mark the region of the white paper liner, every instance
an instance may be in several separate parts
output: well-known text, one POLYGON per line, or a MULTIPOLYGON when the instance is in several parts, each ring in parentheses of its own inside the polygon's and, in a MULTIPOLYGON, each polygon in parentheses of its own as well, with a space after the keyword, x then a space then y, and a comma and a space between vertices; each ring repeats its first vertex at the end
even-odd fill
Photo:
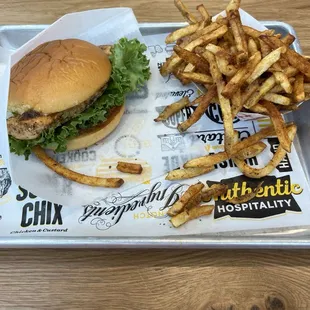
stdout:
MULTIPOLYGON (((104 142, 84 150, 57 155, 57 160, 77 171, 91 175, 108 176, 123 176, 126 182, 120 189, 93 188, 73 183, 58 176, 46 168, 33 157, 26 163, 22 157, 11 155, 11 174, 15 181, 0 200, 0 212, 1 218, 0 235, 71 236, 156 236, 205 234, 203 233, 309 225, 310 213, 308 205, 310 197, 308 185, 295 148, 275 170, 271 176, 281 179, 283 184, 289 184, 293 191, 286 206, 282 195, 265 197, 263 209, 255 210, 255 206, 241 206, 241 212, 230 207, 218 205, 214 214, 193 221, 177 229, 173 229, 166 214, 167 208, 189 185, 197 181, 219 181, 242 175, 240 171, 229 161, 219 164, 214 171, 206 175, 182 182, 170 182, 163 179, 167 171, 179 167, 190 158, 221 150, 223 142, 223 125, 217 106, 212 106, 199 122, 190 128, 186 134, 179 134, 176 128, 177 124, 189 117, 194 108, 187 108, 175 115, 165 122, 156 124, 152 121, 165 106, 185 96, 189 96, 191 100, 200 94, 194 85, 183 86, 172 75, 166 78, 161 77, 158 70, 160 65, 171 52, 171 46, 164 43, 165 34, 144 37, 151 61, 152 78, 139 92, 130 95, 126 103, 126 112, 119 126, 104 142), (131 176, 122 174, 116 171, 115 167, 118 160, 141 162, 145 170, 141 176, 131 176), (224 209, 227 214, 223 217, 218 216, 224 209), (44 198, 38 198, 29 192, 44 198)), ((130 9, 109 9, 83 12, 66 15, 20 49, 13 57, 13 63, 34 47, 43 42, 58 38, 74 37, 86 39, 96 44, 112 43, 122 36, 136 37, 142 41, 134 15, 130 9), (110 37, 106 30, 111 33, 113 23, 119 24, 110 37), (109 27, 103 24, 109 17, 109 27), (116 21, 111 17, 117 15, 116 21)), ((270 124, 268 119, 247 122, 235 119, 234 128, 240 132, 240 137, 244 138, 270 124)), ((272 152, 277 146, 277 140, 265 140, 267 147, 262 155, 249 161, 256 167, 263 166, 272 156, 272 152)), ((243 23, 260 30, 266 29, 249 15, 241 11, 243 23)), ((8 147, 6 139, 1 139, 2 170, 8 163, 8 147)), ((4 118, 1 122, 2 129, 6 131, 4 118)), ((3 115, 5 115, 5 106, 1 105, 3 115)))

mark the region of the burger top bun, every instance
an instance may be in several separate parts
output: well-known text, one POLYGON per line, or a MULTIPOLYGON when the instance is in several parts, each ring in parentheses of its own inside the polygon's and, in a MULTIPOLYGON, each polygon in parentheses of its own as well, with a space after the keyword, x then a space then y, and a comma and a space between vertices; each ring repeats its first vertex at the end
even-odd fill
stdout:
POLYGON ((73 107, 88 99, 102 89, 109 80, 111 73, 111 64, 106 54, 98 47, 88 42, 76 39, 67 39, 63 40, 56 40, 42 44, 26 55, 17 63, 13 67, 11 71, 11 75, 8 107, 10 111, 20 114, 30 110, 35 111, 41 114, 45 115, 63 111, 73 107))

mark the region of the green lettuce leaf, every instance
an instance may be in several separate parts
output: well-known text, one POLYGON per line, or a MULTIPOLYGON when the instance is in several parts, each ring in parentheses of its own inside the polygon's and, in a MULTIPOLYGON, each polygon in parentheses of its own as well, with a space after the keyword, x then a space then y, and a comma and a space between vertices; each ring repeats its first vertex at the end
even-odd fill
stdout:
POLYGON ((130 40, 123 38, 112 47, 110 59, 112 66, 112 73, 106 89, 102 96, 96 100, 96 102, 79 115, 61 126, 54 128, 50 128, 41 134, 38 138, 31 140, 19 140, 9 135, 10 151, 19 155, 24 155, 27 160, 32 148, 37 145, 44 147, 52 148, 57 152, 62 152, 66 151, 66 145, 68 140, 78 135, 80 129, 90 128, 105 120, 108 112, 113 107, 123 105, 125 100, 125 96, 129 93, 135 91, 147 81, 150 77, 149 59, 143 54, 146 50, 146 46, 142 44, 136 39, 130 40))

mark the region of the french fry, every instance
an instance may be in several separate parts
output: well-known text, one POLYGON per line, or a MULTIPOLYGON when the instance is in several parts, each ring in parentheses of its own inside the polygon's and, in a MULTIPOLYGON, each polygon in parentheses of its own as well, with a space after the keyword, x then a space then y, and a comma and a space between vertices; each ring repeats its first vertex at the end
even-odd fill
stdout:
POLYGON ((189 63, 188 63, 184 69, 183 73, 184 72, 194 72, 195 68, 195 66, 193 64, 189 63))
POLYGON ((239 12, 240 2, 240 0, 231 0, 228 5, 226 9, 227 16, 236 44, 237 49, 240 53, 237 57, 237 63, 240 64, 244 64, 248 59, 248 52, 247 43, 244 31, 242 25, 239 12))
POLYGON ((142 166, 139 164, 123 162, 118 162, 116 169, 121 172, 133 174, 141 174, 143 170, 142 166))
POLYGON ((257 45, 255 41, 251 36, 248 40, 248 47, 249 55, 251 56, 255 54, 258 50, 258 49, 257 45))
POLYGON ((278 94, 272 93, 268 93, 263 96, 263 99, 271 102, 274 103, 282 105, 290 105, 291 103, 291 99, 287 97, 278 94))
POLYGON ((260 61, 261 59, 261 55, 259 51, 249 58, 249 59, 248 63, 238 71, 226 85, 223 90, 221 94, 226 98, 230 99, 235 92, 240 88, 252 73, 257 65, 260 61))
POLYGON ((237 70, 233 65, 229 64, 229 62, 226 58, 226 54, 228 53, 221 51, 220 51, 215 54, 216 58, 217 65, 221 73, 225 75, 226 76, 230 77, 236 74, 237 70))
POLYGON ((60 164, 52 158, 48 156, 44 150, 39 146, 33 147, 33 153, 49 168, 55 172, 59 175, 64 177, 70 180, 81 184, 85 184, 91 186, 103 187, 116 188, 120 187, 124 182, 124 180, 120 178, 104 178, 89 176, 75 172, 71 170, 66 168, 60 164))
POLYGON ((203 188, 202 191, 202 195, 201 200, 204 202, 208 202, 213 198, 220 196, 226 193, 228 189, 228 186, 225 184, 221 183, 219 184, 214 184, 209 188, 203 188))
POLYGON ((167 106, 165 108, 154 121, 157 122, 163 121, 168 119, 171 116, 182 109, 189 103, 189 99, 188 97, 184 97, 178 101, 167 106))
POLYGON ((281 58, 280 56, 280 61, 277 62, 272 65, 268 70, 268 72, 283 72, 282 66, 280 65, 281 59, 281 58))
POLYGON ((210 65, 210 72, 215 84, 217 85, 217 91, 220 104, 223 117, 224 128, 225 136, 225 151, 229 154, 233 145, 233 121, 231 111, 230 100, 226 98, 222 95, 225 83, 223 79, 222 75, 218 68, 214 55, 210 51, 206 51, 203 55, 208 61, 210 65))
POLYGON ((310 83, 304 83, 304 92, 306 93, 310 93, 310 83))
POLYGON ((304 81, 304 77, 302 74, 298 74, 296 77, 293 88, 294 99, 295 97, 296 102, 302 102, 305 98, 304 81))
POLYGON ((190 42, 185 48, 186 49, 190 51, 194 50, 195 47, 203 45, 206 45, 216 39, 221 37, 226 33, 228 29, 227 26, 223 25, 224 26, 221 26, 215 30, 209 33, 207 33, 190 42))
POLYGON ((205 215, 210 215, 214 209, 214 205, 200 205, 202 206, 197 206, 187 211, 184 211, 174 216, 170 219, 171 224, 176 228, 181 226, 189 221, 205 215))
MULTIPOLYGON (((300 105, 300 103, 296 103, 286 106, 281 106, 281 110, 290 111, 295 111, 299 109, 300 105)), ((306 97, 305 100, 310 100, 306 98, 308 97, 306 97)))
POLYGON ((229 155, 224 151, 214 154, 210 155, 208 155, 192 159, 186 162, 184 165, 185 168, 207 167, 211 167, 215 165, 228 159, 229 159, 229 155))
POLYGON ((196 82, 202 84, 212 84, 213 82, 213 81, 212 77, 206 74, 193 72, 181 72, 183 73, 179 73, 180 77, 187 79, 193 82, 196 82))
POLYGON ((222 17, 224 16, 220 15, 216 18, 216 23, 221 24, 219 25, 224 25, 228 26, 228 21, 227 17, 222 17))
POLYGON ((267 79, 264 82, 259 88, 256 92, 253 93, 245 103, 244 106, 245 107, 249 109, 250 108, 257 104, 262 97, 266 94, 275 86, 276 82, 275 78, 276 77, 272 76, 267 79))
POLYGON ((275 94, 281 93, 285 93, 285 92, 281 85, 277 84, 279 85, 275 85, 269 92, 270 93, 277 93, 275 94))
POLYGON ((182 59, 174 53, 168 58, 167 57, 165 63, 161 66, 160 70, 160 74, 163 76, 167 76, 169 73, 173 72, 173 71, 182 61, 182 59))
MULTIPOLYGON (((212 166, 229 159, 231 157, 224 151, 218 153, 195 158, 186 162, 183 166, 187 168, 204 167, 208 167, 212 166)), ((235 144, 233 152, 233 156, 237 156, 238 158, 245 159, 256 156, 263 151, 265 147, 258 139, 255 143, 251 144, 244 141, 251 137, 235 144), (238 153, 235 150, 235 146, 237 146, 238 153)))
POLYGON ((254 113, 262 114, 263 115, 267 115, 267 116, 269 115, 267 109, 259 103, 255 104, 255 105, 250 107, 249 110, 250 111, 254 113))
POLYGON ((249 85, 250 84, 259 77, 265 72, 275 63, 280 59, 281 54, 285 52, 286 50, 286 48, 285 47, 281 47, 271 52, 260 61, 257 65, 254 70, 251 74, 247 79, 246 81, 249 85))
MULTIPOLYGON (((212 32, 203 35, 192 41, 186 45, 181 47, 191 52, 192 51, 198 46, 202 45, 206 45, 219 37, 223 36, 227 31, 227 26, 221 26, 212 32)), ((167 58, 165 63, 161 66, 160 71, 161 75, 164 76, 168 75, 170 73, 180 64, 182 60, 179 56, 174 53, 168 58, 167 58)), ((212 26, 213 24, 209 25, 212 26)))
POLYGON ((289 66, 285 68, 283 72, 287 75, 288 78, 295 77, 298 73, 298 69, 295 68, 291 66, 289 66))
POLYGON ((188 11, 188 9, 184 3, 180 0, 174 0, 174 3, 177 8, 185 19, 189 24, 194 24, 198 23, 198 21, 195 16, 188 11))
POLYGON ((193 208, 194 207, 199 206, 201 202, 202 194, 203 193, 199 192, 193 196, 186 205, 185 208, 185 210, 189 210, 193 208))
POLYGON ((221 25, 217 23, 212 23, 204 28, 196 31, 196 32, 191 35, 188 36, 180 45, 180 47, 184 48, 191 42, 195 40, 204 35, 210 34, 222 26, 223 25, 221 25))
POLYGON ((232 33, 230 27, 227 32, 224 34, 223 38, 224 42, 227 42, 230 46, 235 45, 235 42, 234 37, 232 33))
POLYGON ((279 83, 285 92, 291 94, 293 89, 288 78, 285 74, 284 72, 274 72, 273 74, 277 83, 279 83))
POLYGON ((207 10, 203 4, 199 5, 196 8, 199 12, 202 18, 206 23, 208 26, 211 22, 211 17, 207 10))
POLYGON ((288 131, 286 128, 285 123, 280 112, 279 111, 271 102, 265 100, 260 104, 266 108, 270 116, 270 118, 273 124, 278 137, 280 143, 286 152, 290 152, 291 150, 291 142, 289 138, 288 131))
POLYGON ((281 39, 282 43, 283 43, 288 46, 289 46, 295 41, 295 37, 293 35, 289 34, 288 34, 283 38, 281 39))
MULTIPOLYGON (((265 167, 261 168, 254 168, 247 165, 244 161, 237 158, 233 158, 234 161, 238 167, 242 172, 245 176, 252 178, 261 178, 265 176, 270 174, 279 164, 285 156, 286 152, 280 144, 276 152, 273 157, 265 167)), ((296 134, 297 129, 296 125, 292 124, 293 125, 288 126, 288 133, 290 141, 292 142, 296 134)))
POLYGON ((244 30, 245 34, 254 39, 258 39, 260 35, 262 35, 264 32, 259 31, 249 26, 247 26, 243 25, 242 28, 243 26, 243 32, 244 30))
POLYGON ((260 50, 263 58, 267 56, 272 50, 270 46, 266 43, 263 41, 259 39, 258 39, 260 46, 260 50))
MULTIPOLYGON (((296 68, 305 75, 310 78, 310 63, 301 55, 290 49, 287 49, 283 56, 292 66, 296 68)), ((281 40, 276 38, 277 37, 270 37, 265 35, 261 35, 259 38, 268 44, 274 49, 282 46, 286 46, 281 40)))
POLYGON ((252 192, 242 195, 241 196, 232 198, 233 199, 226 200, 226 202, 234 204, 239 204, 247 202, 251 200, 255 197, 262 186, 264 182, 262 180, 253 191, 252 189, 252 192))
POLYGON ((204 58, 201 57, 197 55, 193 52, 191 52, 185 49, 178 47, 180 46, 175 45, 174 47, 174 51, 179 57, 185 61, 185 62, 190 63, 201 70, 207 73, 209 72, 209 65, 204 58))
POLYGON ((242 110, 243 104, 241 95, 241 91, 239 88, 232 97, 231 100, 231 108, 232 118, 234 119, 238 113, 242 110))
POLYGON ((198 106, 194 112, 187 120, 182 123, 178 125, 177 129, 181 132, 187 131, 186 130, 200 119, 207 109, 215 95, 216 95, 217 91, 216 85, 212 85, 208 90, 206 94, 201 97, 203 97, 198 106))
POLYGON ((238 52, 237 49, 235 45, 231 46, 230 47, 230 53, 234 55, 237 55, 238 52))
POLYGON ((197 22, 196 24, 192 24, 183 28, 181 28, 171 33, 166 37, 165 42, 166 44, 172 43, 184 37, 192 34, 195 33, 199 26, 199 25, 197 22))
POLYGON ((213 44, 211 43, 205 46, 205 50, 206 50, 214 54, 214 55, 219 52, 223 52, 225 50, 221 47, 213 44))
POLYGON ((253 93, 257 91, 259 89, 260 85, 258 80, 255 80, 255 81, 246 87, 241 93, 241 97, 242 105, 244 105, 253 93))
POLYGON ((174 69, 173 72, 174 76, 177 77, 178 80, 184 85, 191 83, 191 81, 181 76, 181 74, 185 69, 187 65, 186 62, 182 62, 179 66, 174 69))
POLYGON ((253 145, 240 151, 237 155, 234 155, 237 157, 244 160, 250 158, 254 157, 258 155, 264 151, 266 147, 266 144, 261 141, 259 141, 253 145))
POLYGON ((197 182, 199 183, 190 186, 180 198, 180 199, 173 204, 169 209, 167 213, 169 216, 173 216, 183 211, 185 207, 190 201, 194 196, 201 192, 204 186, 201 182, 197 182))
POLYGON ((214 167, 201 167, 197 168, 192 168, 178 169, 170 171, 167 175, 165 179, 170 181, 175 180, 187 179, 202 175, 214 170, 214 167))

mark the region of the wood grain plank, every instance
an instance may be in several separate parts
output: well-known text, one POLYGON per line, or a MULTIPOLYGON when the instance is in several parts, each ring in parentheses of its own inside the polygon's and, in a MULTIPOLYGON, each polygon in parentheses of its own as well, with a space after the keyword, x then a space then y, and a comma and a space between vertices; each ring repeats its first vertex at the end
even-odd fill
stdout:
POLYGON ((34 309, 156 309, 202 309, 206 310, 235 309, 310 309, 310 293, 308 285, 310 282, 309 251, 250 251, 230 250, 224 251, 206 250, 202 251, 166 250, 51 250, 16 250, 0 251, 0 283, 1 289, 0 308, 9 307, 16 309, 27 307, 34 309))

